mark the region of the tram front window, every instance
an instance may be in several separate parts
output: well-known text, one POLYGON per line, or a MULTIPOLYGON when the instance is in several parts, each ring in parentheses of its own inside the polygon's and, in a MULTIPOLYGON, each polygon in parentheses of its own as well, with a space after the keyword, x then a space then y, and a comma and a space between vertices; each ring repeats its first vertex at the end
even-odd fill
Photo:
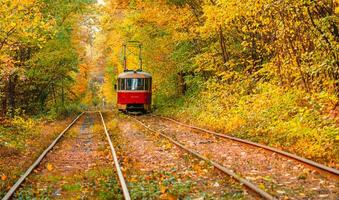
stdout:
POLYGON ((145 82, 143 78, 130 78, 128 79, 127 80, 127 90, 144 90, 145 84, 145 82))

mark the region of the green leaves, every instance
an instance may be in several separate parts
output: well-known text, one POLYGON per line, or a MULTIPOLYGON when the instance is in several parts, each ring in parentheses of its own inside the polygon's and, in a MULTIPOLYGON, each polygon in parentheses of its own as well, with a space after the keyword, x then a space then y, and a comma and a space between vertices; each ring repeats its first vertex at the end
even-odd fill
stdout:
POLYGON ((89 12, 89 5, 95 1, 85 0, 76 0, 66 1, 58 0, 54 1, 46 0, 32 0, 14 1, 4 0, 0 5, 0 95, 3 107, 3 113, 7 112, 7 106, 10 110, 14 110, 18 107, 31 113, 35 113, 58 104, 59 98, 62 102, 68 99, 68 94, 78 71, 78 54, 75 40, 76 36, 77 27, 81 26, 80 21, 83 20, 81 15, 85 12, 89 12), (10 80, 14 80, 10 83, 14 86, 9 87, 10 80))

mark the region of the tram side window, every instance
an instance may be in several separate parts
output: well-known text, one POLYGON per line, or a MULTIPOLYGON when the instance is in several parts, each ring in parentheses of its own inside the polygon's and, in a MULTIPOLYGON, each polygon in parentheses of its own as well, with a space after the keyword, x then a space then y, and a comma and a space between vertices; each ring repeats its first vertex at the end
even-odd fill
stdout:
POLYGON ((149 78, 145 79, 145 81, 146 85, 145 90, 151 91, 152 79, 150 78, 149 78))
POLYGON ((149 80, 151 80, 147 78, 146 80, 145 78, 145 85, 144 90, 149 90, 149 80))
POLYGON ((120 79, 119 84, 119 89, 121 90, 125 90, 125 79, 120 79))

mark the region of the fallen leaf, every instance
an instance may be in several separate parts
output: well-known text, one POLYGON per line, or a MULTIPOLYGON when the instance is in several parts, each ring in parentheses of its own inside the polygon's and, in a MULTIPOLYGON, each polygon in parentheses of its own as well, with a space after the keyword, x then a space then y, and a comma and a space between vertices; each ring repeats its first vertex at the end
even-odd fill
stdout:
POLYGON ((179 198, 177 196, 170 194, 168 194, 168 200, 177 200, 179 198))
POLYGON ((160 194, 159 199, 164 200, 177 200, 178 199, 177 196, 170 194, 166 193, 161 195, 160 194))
POLYGON ((194 170, 199 173, 200 173, 201 169, 201 166, 197 164, 195 164, 192 166, 193 170, 194 170))
POLYGON ((162 194, 166 192, 167 189, 166 186, 162 185, 160 185, 160 191, 162 194))
POLYGON ((2 175, 1 178, 2 181, 4 181, 8 178, 7 177, 6 175, 2 175))
POLYGON ((52 164, 48 163, 46 167, 48 171, 52 171, 53 169, 53 168, 52 164))
POLYGON ((265 185, 262 183, 260 183, 259 185, 259 189, 260 188, 264 190, 266 189, 265 185))
POLYGON ((133 177, 128 181, 131 182, 137 182, 137 179, 134 177, 133 177))

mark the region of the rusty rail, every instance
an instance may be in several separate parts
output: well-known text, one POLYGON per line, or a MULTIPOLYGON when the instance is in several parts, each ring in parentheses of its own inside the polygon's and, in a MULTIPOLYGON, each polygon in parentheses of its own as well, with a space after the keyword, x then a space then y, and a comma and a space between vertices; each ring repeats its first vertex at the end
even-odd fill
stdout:
POLYGON ((120 165, 118 161, 117 155, 111 140, 109 134, 107 130, 106 123, 105 125, 104 119, 101 112, 99 112, 103 126, 104 126, 104 130, 106 135, 111 149, 112 155, 114 162, 114 164, 116 168, 118 176, 125 200, 129 200, 131 199, 130 196, 126 182, 122 173, 120 165))

